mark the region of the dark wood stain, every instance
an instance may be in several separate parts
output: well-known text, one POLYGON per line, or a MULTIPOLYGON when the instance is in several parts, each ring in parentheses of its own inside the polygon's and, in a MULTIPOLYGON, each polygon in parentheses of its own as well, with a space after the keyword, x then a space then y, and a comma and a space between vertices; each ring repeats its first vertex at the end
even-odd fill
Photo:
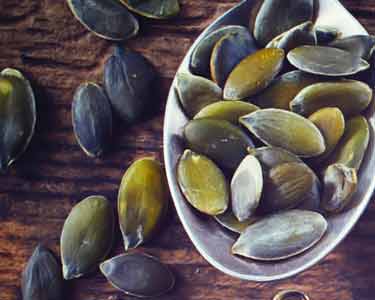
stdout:
MULTIPOLYGON (((116 205, 117 189, 124 171, 135 158, 145 156, 154 156, 162 160, 162 138, 163 112, 168 90, 176 70, 184 55, 200 32, 216 18, 236 4, 236 0, 182 0, 182 11, 180 16, 174 20, 162 21, 141 20, 141 31, 138 37, 125 43, 129 47, 142 53, 155 65, 161 76, 159 95, 162 101, 155 97, 154 114, 147 122, 131 126, 118 122, 110 151, 101 159, 88 159, 75 142, 71 123, 70 106, 75 88, 84 80, 92 80, 101 83, 104 63, 113 50, 114 44, 103 40, 90 33, 74 19, 65 1, 45 0, 0 0, 0 68, 15 67, 25 73, 32 83, 37 96, 39 118, 35 136, 27 152, 11 168, 7 175, 0 175, 0 300, 20 300, 20 275, 35 246, 42 241, 59 255, 59 236, 65 219, 73 205, 90 194, 105 194, 116 205)), ((290 288, 303 290, 309 294, 312 300, 373 300, 375 283, 375 222, 373 218, 375 206, 371 204, 348 238, 331 254, 320 263, 307 271, 291 279, 265 284, 247 282, 232 278, 214 269, 198 254, 185 233, 172 206, 162 230, 141 250, 157 256, 171 267, 177 278, 176 288, 169 294, 159 298, 165 300, 228 300, 269 300, 278 290, 290 288)), ((114 290, 100 273, 96 272, 88 277, 66 283, 66 300, 123 299, 133 299, 114 290)), ((341 1, 371 33, 375 33, 375 0, 345 0, 341 1)), ((120 254, 123 248, 119 235, 111 255, 120 254)))

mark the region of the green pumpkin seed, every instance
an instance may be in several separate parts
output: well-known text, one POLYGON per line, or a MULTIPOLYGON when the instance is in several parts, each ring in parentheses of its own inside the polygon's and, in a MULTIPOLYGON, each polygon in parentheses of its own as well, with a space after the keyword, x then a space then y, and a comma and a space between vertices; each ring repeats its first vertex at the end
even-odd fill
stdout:
POLYGON ((340 33, 338 29, 332 27, 324 26, 316 26, 315 29, 317 40, 318 45, 326 45, 332 42, 339 37, 340 33))
POLYGON ((355 35, 347 37, 338 39, 334 41, 329 44, 330 47, 338 48, 349 52, 356 56, 361 57, 366 60, 369 60, 373 52, 375 44, 375 37, 367 35, 355 35))
POLYGON ((33 91, 28 80, 17 70, 8 68, 3 70, 0 74, 0 171, 5 172, 12 163, 25 151, 29 144, 34 133, 36 121, 36 105, 33 91))
POLYGON ((226 121, 210 119, 199 119, 190 121, 184 128, 184 136, 189 148, 198 153, 204 154, 214 161, 220 166, 226 169, 235 170, 247 154, 247 147, 254 147, 251 139, 239 128, 226 121))
POLYGON ((320 155, 326 150, 324 138, 319 130, 311 121, 300 116, 294 113, 278 109, 265 109, 263 110, 256 111, 240 119, 240 123, 244 125, 253 134, 266 144, 266 145, 280 147, 285 149, 301 157, 312 157, 320 155))
POLYGON ((67 0, 69 6, 74 16, 80 23, 99 37, 110 40, 119 40, 117 41, 128 39, 138 34, 139 26, 137 19, 124 7, 116 0, 108 0, 104 1, 98 0, 67 0))
POLYGON ((262 92, 250 100, 262 108, 277 108, 287 110, 289 110, 289 104, 301 90, 310 85, 321 81, 322 79, 316 76, 311 75, 301 71, 297 70, 284 74, 273 81, 269 87, 262 92))
POLYGON ((224 175, 220 169, 209 159, 202 155, 197 154, 189 150, 185 150, 179 161, 177 169, 177 177, 180 188, 188 202, 199 211, 212 216, 218 215, 224 213, 227 209, 229 201, 229 189, 224 175), (199 175, 201 174, 206 174, 203 176, 199 175))
POLYGON ((105 258, 111 249, 114 236, 114 213, 109 201, 105 197, 99 196, 91 196, 78 203, 71 211, 64 224, 61 236, 60 244, 64 278, 67 280, 83 276, 95 269, 105 258))
POLYGON ((357 188, 358 181, 357 177, 357 173, 355 169, 349 168, 342 164, 335 164, 329 166, 326 170, 324 174, 324 189, 322 201, 322 205, 324 209, 328 212, 338 213, 344 210, 350 203, 357 188))
POLYGON ((336 107, 340 109, 345 116, 351 116, 359 114, 368 107, 372 99, 373 91, 368 85, 362 82, 353 80, 344 80, 336 82, 324 82, 311 85, 303 89, 290 104, 290 109, 294 112, 304 116, 308 116, 320 109, 326 107, 336 107))
POLYGON ((99 157, 107 147, 110 141, 112 133, 112 113, 109 101, 103 90, 97 85, 93 83, 84 83, 78 87, 75 93, 72 105, 72 116, 74 133, 79 144, 86 154, 92 157, 99 157))
POLYGON ((335 149, 328 159, 328 165, 335 164, 343 164, 349 168, 354 168, 357 172, 360 167, 365 154, 369 144, 370 135, 368 122, 365 118, 361 116, 357 116, 347 121, 345 130, 344 135, 335 149))
POLYGON ((259 109, 258 107, 252 104, 241 101, 220 101, 209 105, 205 107, 196 115, 195 115, 194 119, 200 119, 207 118, 221 120, 225 120, 230 122, 236 125, 239 121, 239 118, 250 113, 255 111, 259 109))
POLYGON ((306 21, 312 21, 314 12, 314 0, 264 0, 262 5, 259 10, 255 20, 253 33, 256 40, 260 46, 266 46, 272 39, 294 27, 306 21))
POLYGON ((289 258, 302 253, 314 246, 323 236, 327 230, 328 224, 324 217, 315 212, 300 210, 293 210, 269 216, 249 226, 241 235, 232 248, 232 253, 256 260, 265 261, 274 261, 289 258))
POLYGON ((194 49, 191 56, 190 67, 191 71, 195 74, 209 78, 210 74, 210 60, 213 49, 216 43, 224 36, 231 33, 235 33, 244 34, 248 33, 248 28, 241 26, 236 26, 229 25, 220 28, 212 32, 202 39, 194 49))
POLYGON ((241 233, 250 225, 256 222, 259 218, 260 217, 254 216, 250 217, 250 218, 242 222, 239 221, 233 213, 232 210, 228 209, 224 214, 218 215, 214 217, 217 222, 222 226, 227 229, 235 233, 241 233))
POLYGON ((159 162, 151 158, 144 158, 136 161, 129 167, 122 179, 118 195, 118 211, 120 227, 124 242, 124 246, 126 251, 130 248, 136 248, 151 237, 157 228, 168 207, 168 191, 167 184, 163 169, 159 162))
POLYGON ((230 33, 224 36, 216 43, 211 56, 210 63, 211 77, 219 86, 223 87, 227 79, 234 68, 245 58, 249 55, 257 51, 254 39, 248 31, 242 32, 230 33))
POLYGON ((288 53, 287 57, 290 63, 297 68, 308 73, 327 76, 345 76, 352 75, 365 70, 369 68, 369 64, 359 56, 354 55, 349 52, 337 48, 318 46, 303 46, 294 49, 288 53))
POLYGON ((189 73, 177 73, 177 90, 180 102, 186 114, 191 118, 204 108, 210 104, 220 101, 222 98, 222 89, 213 82, 205 78, 193 75, 189 73))
POLYGON ((50 250, 42 245, 38 245, 29 260, 22 274, 22 283, 21 281, 22 297, 23 300, 61 300, 64 298, 63 289, 63 280, 61 271, 61 267, 56 258, 50 250))
POLYGON ((269 49, 262 49, 250 55, 239 63, 231 73, 229 76, 224 89, 224 98, 227 100, 240 100, 254 95, 266 88, 280 71, 282 67, 285 55, 282 49, 271 48, 269 49))
POLYGON ((128 295, 139 297, 157 297, 166 293, 172 289, 175 283, 175 279, 168 267, 155 258, 151 256, 139 253, 133 253, 131 254, 124 254, 117 256, 102 263, 100 266, 101 271, 111 284, 116 288, 128 295))
POLYGON ((149 61, 140 54, 128 49, 124 49, 117 46, 114 53, 106 62, 104 70, 104 83, 106 91, 114 111, 125 121, 129 123, 133 123, 141 119, 150 105, 153 105, 152 101, 155 97, 153 88, 157 77, 156 71, 149 61))
POLYGON ((297 47, 304 45, 317 45, 317 40, 315 31, 313 28, 313 22, 309 21, 295 27, 273 39, 265 48, 278 48, 283 49, 287 54, 291 50, 297 47))
POLYGON ((232 210, 237 219, 242 222, 253 216, 259 204, 263 188, 263 177, 261 165, 256 157, 249 154, 241 163, 234 174, 231 183, 231 196, 232 210))
POLYGON ((180 6, 178 0, 120 0, 128 9, 140 15, 148 18, 157 19, 165 19, 173 17, 177 15, 180 10, 180 6))

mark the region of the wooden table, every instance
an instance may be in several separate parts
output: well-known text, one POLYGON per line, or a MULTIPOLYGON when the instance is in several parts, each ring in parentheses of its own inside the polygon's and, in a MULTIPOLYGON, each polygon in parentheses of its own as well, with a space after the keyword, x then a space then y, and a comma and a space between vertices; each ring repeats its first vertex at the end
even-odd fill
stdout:
MULTIPOLYGON (((108 197, 115 207, 118 187, 124 171, 135 158, 147 155, 157 156, 162 161, 162 136, 164 104, 169 87, 178 66, 189 47, 202 30, 216 18, 236 4, 236 0, 183 0, 180 18, 166 22, 142 20, 142 29, 138 37, 125 44, 141 52, 150 59, 160 72, 162 83, 159 91, 160 99, 155 95, 154 104, 156 113, 150 121, 130 127, 117 122, 112 148, 103 159, 91 159, 85 156, 75 141, 72 128, 70 112, 72 96, 76 87, 84 80, 102 81, 103 64, 114 48, 112 43, 98 38, 84 29, 73 17, 64 0, 0 0, 0 68, 13 67, 21 69, 31 81, 37 96, 38 122, 35 135, 28 150, 6 175, 0 176, 0 300, 20 299, 20 276, 25 264, 38 242, 43 242, 58 253, 60 232, 64 221, 73 205, 88 195, 102 194, 108 197)), ((177 284, 173 292, 159 299, 245 300, 269 300, 279 289, 294 288, 304 290, 311 296, 311 300, 375 300, 375 222, 372 216, 375 212, 375 206, 371 205, 348 238, 330 255, 318 265, 291 279, 273 283, 259 284, 237 280, 221 273, 213 268, 197 253, 178 220, 175 211, 171 209, 163 230, 143 249, 169 264, 177 277, 177 284)), ((99 272, 90 277, 68 282, 66 286, 66 299, 70 300, 130 299, 113 289, 99 272)), ((342 3, 351 11, 370 32, 375 33, 375 0, 346 0, 342 3)), ((119 234, 111 256, 122 252, 122 243, 119 234)))

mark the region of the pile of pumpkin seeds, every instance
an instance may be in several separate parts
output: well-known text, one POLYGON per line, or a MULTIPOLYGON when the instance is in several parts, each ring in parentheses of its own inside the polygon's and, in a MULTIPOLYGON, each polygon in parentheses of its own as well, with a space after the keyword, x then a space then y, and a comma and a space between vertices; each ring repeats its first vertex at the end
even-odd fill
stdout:
POLYGON ((249 28, 241 26, 223 26, 209 33, 193 50, 188 71, 182 71, 177 75, 176 88, 181 105, 190 120, 183 129, 186 148, 177 165, 177 177, 180 188, 188 203, 202 213, 212 216, 224 227, 240 235, 232 248, 233 254, 261 261, 277 261, 295 256, 309 249, 321 240, 328 228, 327 216, 337 214, 351 206, 358 184, 358 173, 369 143, 369 124, 362 114, 372 102, 374 84, 369 62, 372 58, 375 41, 375 37, 361 35, 344 37, 334 28, 315 26, 315 4, 313 0, 263 0, 251 14, 249 28))

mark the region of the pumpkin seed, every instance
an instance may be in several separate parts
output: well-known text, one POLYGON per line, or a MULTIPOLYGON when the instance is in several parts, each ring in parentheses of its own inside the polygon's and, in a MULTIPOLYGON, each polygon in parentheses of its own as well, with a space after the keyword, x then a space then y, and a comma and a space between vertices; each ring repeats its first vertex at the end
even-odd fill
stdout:
POLYGON ((225 85, 224 92, 224 98, 227 100, 240 100, 254 95, 266 88, 280 71, 282 67, 285 55, 282 49, 271 48, 269 49, 262 49, 250 55, 241 61, 234 69, 229 76, 225 85))
POLYGON ((269 87, 259 94, 255 96, 256 97, 250 100, 262 108, 277 108, 287 110, 289 110, 289 104, 302 89, 310 85, 321 81, 322 79, 316 76, 311 75, 298 70, 284 74, 273 81, 269 87))
POLYGON ((368 85, 362 82, 353 80, 343 80, 336 82, 324 82, 311 85, 303 89, 294 99, 290 104, 290 109, 295 112, 304 116, 308 116, 320 109, 326 107, 336 107, 340 109, 345 116, 350 116, 357 115, 368 107, 372 99, 373 91, 368 85))
POLYGON ((306 21, 312 21, 314 12, 314 0, 265 0, 260 8, 255 20, 254 29, 253 33, 256 40, 263 47, 267 45, 273 38, 306 21))
POLYGON ((139 253, 132 253, 119 255, 102 263, 100 266, 101 271, 111 284, 116 288, 129 295, 139 297, 157 297, 166 293, 172 289, 175 283, 175 279, 168 267, 155 258, 151 256, 139 253))
POLYGON ((315 174, 305 163, 286 163, 284 164, 278 165, 270 170, 265 178, 264 191, 261 203, 262 208, 264 212, 273 213, 282 210, 294 208, 311 198, 318 199, 316 202, 320 202, 320 194, 316 192, 320 189, 316 187, 319 183, 315 174))
POLYGON ((248 114, 259 109, 258 107, 252 104, 241 101, 220 101, 209 105, 203 108, 193 119, 212 118, 210 119, 224 120, 228 121, 234 124, 238 124, 240 117, 248 114))
POLYGON ((348 167, 342 164, 335 164, 329 166, 326 170, 324 174, 324 189, 322 201, 322 205, 325 210, 329 212, 338 213, 345 209, 353 198, 353 196, 357 189, 357 182, 358 184, 357 174, 356 170, 348 167))
POLYGON ((63 275, 66 280, 80 277, 87 274, 97 267, 99 263, 103 261, 111 249, 114 236, 114 215, 113 210, 109 202, 105 197, 99 196, 91 196, 78 203, 72 210, 66 220, 63 227, 60 243, 61 249, 61 256, 63 267, 63 275))
POLYGON ((153 87, 157 78, 156 71, 149 61, 140 54, 128 49, 124 49, 117 46, 114 53, 106 62, 104 70, 104 83, 106 91, 114 111, 125 121, 129 123, 134 123, 140 119, 151 104, 150 101, 155 98, 153 87))
POLYGON ((189 73, 177 73, 177 90, 180 102, 186 114, 190 117, 194 117, 197 113, 210 104, 220 101, 222 98, 222 92, 221 88, 211 81, 205 78, 193 75, 189 73))
POLYGON ((320 45, 326 45, 332 42, 339 37, 340 33, 338 29, 332 27, 326 26, 316 26, 315 29, 316 34, 317 38, 317 44, 320 45))
POLYGON ((67 0, 69 6, 76 19, 85 27, 101 38, 112 40, 119 40, 117 41, 128 39, 136 35, 139 30, 139 25, 137 19, 124 7, 117 1, 113 0, 108 0, 104 1, 98 0, 88 0, 84 1, 80 0, 67 0))
POLYGON ((234 68, 245 58, 249 55, 257 51, 254 39, 248 31, 244 31, 240 32, 230 33, 222 37, 215 45, 212 52, 210 63, 211 77, 219 86, 223 87, 228 77, 234 68))
POLYGON ((332 153, 328 159, 328 165, 335 164, 343 164, 350 168, 354 168, 357 172, 360 167, 365 154, 369 144, 369 140, 370 136, 369 127, 367 120, 361 116, 357 116, 347 121, 345 130, 344 135, 341 139, 338 145, 332 153))
POLYGON ((189 148, 198 153, 204 154, 221 166, 226 169, 235 170, 247 154, 247 147, 253 147, 253 144, 250 138, 239 128, 226 121, 210 119, 197 119, 189 122, 184 129, 184 136, 189 148))
POLYGON ((229 25, 220 28, 212 32, 202 39, 194 49, 191 56, 190 67, 191 71, 196 75, 204 76, 208 78, 210 75, 210 60, 213 49, 216 43, 224 36, 231 33, 235 33, 244 34, 248 33, 248 28, 241 26, 236 26, 229 25))
POLYGON ((330 47, 338 48, 349 52, 356 56, 359 56, 366 60, 369 60, 373 52, 375 44, 375 37, 367 35, 356 35, 338 39, 337 39, 329 44, 330 47))
POLYGON ((254 216, 253 216, 246 220, 242 222, 239 221, 233 213, 232 210, 228 209, 224 214, 221 214, 214 217, 217 222, 222 226, 227 229, 235 233, 241 233, 251 224, 255 223, 259 218, 260 217, 254 216))
POLYGON ((256 156, 248 155, 241 163, 234 174, 231 183, 231 196, 232 210, 237 219, 242 222, 253 216, 259 204, 263 188, 263 179, 262 168, 256 156))
POLYGON ((148 18, 157 19, 165 19, 173 17, 177 15, 180 10, 180 6, 178 0, 145 0, 147 1, 141 0, 120 0, 128 9, 140 15, 148 18))
POLYGON ((240 123, 250 130, 250 132, 267 145, 279 147, 283 148, 301 157, 314 157, 322 154, 326 150, 324 139, 320 131, 311 121, 300 116, 294 113, 278 109, 265 109, 256 111, 246 116, 240 118, 240 123))
POLYGON ((103 90, 97 85, 93 83, 84 83, 78 87, 75 93, 72 105, 72 116, 74 132, 77 140, 79 144, 86 154, 93 157, 97 157, 101 155, 106 148, 111 138, 112 132, 112 113, 109 101, 103 90))
POLYGON ((273 261, 285 259, 299 254, 313 247, 323 236, 327 230, 328 224, 326 220, 319 213, 315 212, 300 210, 292 210, 269 216, 251 225, 242 233, 240 237, 234 245, 232 249, 232 253, 256 260, 265 261, 273 261))
POLYGON ((196 209, 206 214, 215 216, 223 213, 227 210, 229 199, 229 189, 224 175, 220 169, 209 159, 202 155, 197 154, 189 150, 185 150, 179 161, 177 169, 177 177, 180 188, 188 202, 196 209), (205 174, 205 176, 201 176, 200 174, 205 174))
POLYGON ((27 265, 22 274, 22 280, 21 284, 22 292, 22 300, 59 300, 63 299, 63 280, 60 266, 52 252, 47 248, 39 244, 34 251, 27 264, 27 265))
POLYGON ((118 195, 118 211, 120 227, 123 236, 124 246, 126 251, 130 248, 135 248, 150 238, 155 231, 166 212, 168 207, 168 190, 165 175, 160 163, 152 158, 144 158, 136 161, 128 168, 122 179, 118 195))
POLYGON ((301 46, 290 51, 287 56, 290 63, 297 68, 308 73, 327 76, 345 76, 352 75, 365 70, 369 68, 369 64, 359 56, 354 55, 347 51, 331 47, 315 46, 301 46))
POLYGON ((337 108, 333 107, 325 108, 319 110, 310 116, 309 119, 311 121, 316 125, 321 132, 324 138, 326 146, 326 152, 320 157, 316 159, 320 160, 326 158, 334 149, 337 145, 344 133, 345 127, 345 121, 344 116, 341 111, 337 108))
POLYGON ((36 106, 34 94, 29 82, 20 72, 14 69, 6 68, 0 74, 0 171, 5 172, 12 163, 25 151, 29 144, 34 133, 36 121, 36 106))
POLYGON ((291 50, 299 46, 304 45, 316 45, 317 43, 316 33, 313 29, 313 22, 309 21, 295 27, 280 35, 273 39, 265 48, 278 48, 283 49, 287 54, 291 50))

